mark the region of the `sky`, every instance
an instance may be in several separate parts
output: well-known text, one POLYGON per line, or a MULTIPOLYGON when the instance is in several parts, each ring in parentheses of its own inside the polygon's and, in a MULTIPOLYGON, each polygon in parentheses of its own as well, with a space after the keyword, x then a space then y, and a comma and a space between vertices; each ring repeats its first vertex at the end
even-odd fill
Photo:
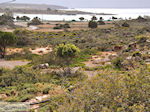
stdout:
MULTIPOLYGON (((29 3, 44 4, 58 5, 65 6, 69 8, 150 8, 150 0, 16 0, 15 4, 16 3, 29 3)), ((0 3, 10 1, 12 0, 0 0, 0 3)))

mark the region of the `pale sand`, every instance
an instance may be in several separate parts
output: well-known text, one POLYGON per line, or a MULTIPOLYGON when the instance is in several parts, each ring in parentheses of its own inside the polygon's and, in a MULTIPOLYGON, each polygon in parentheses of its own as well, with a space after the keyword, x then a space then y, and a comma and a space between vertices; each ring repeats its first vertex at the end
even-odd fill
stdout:
POLYGON ((16 67, 17 66, 21 66, 26 65, 31 62, 27 61, 10 61, 4 60, 0 60, 0 67, 3 68, 7 68, 12 69, 16 67))

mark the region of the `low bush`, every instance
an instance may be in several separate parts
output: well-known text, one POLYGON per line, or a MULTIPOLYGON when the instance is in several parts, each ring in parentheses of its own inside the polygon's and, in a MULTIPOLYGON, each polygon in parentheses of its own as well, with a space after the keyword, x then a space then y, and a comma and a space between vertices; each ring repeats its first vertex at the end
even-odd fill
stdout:
POLYGON ((90 21, 88 25, 89 28, 97 28, 98 26, 97 22, 95 21, 90 21))
POLYGON ((122 65, 123 59, 119 57, 118 57, 113 60, 112 61, 113 66, 118 69, 121 69, 122 67, 122 65))
POLYGON ((74 111, 95 112, 138 112, 136 111, 142 112, 146 112, 150 110, 149 102, 150 82, 149 84, 150 78, 150 76, 147 70, 145 69, 141 71, 137 70, 136 71, 124 72, 119 72, 107 70, 105 68, 105 71, 103 75, 102 73, 94 78, 93 78, 84 84, 79 88, 75 90, 74 91, 74 92, 66 96, 64 100, 61 105, 58 106, 56 110, 59 112, 74 111))
POLYGON ((43 94, 48 94, 51 89, 52 91, 52 87, 48 87, 43 90, 43 94))
POLYGON ((43 24, 40 19, 41 18, 36 17, 32 19, 31 22, 28 23, 28 26, 33 25, 39 25, 43 24))
POLYGON ((63 24, 56 24, 56 26, 52 29, 64 29, 71 28, 69 24, 67 23, 63 24))

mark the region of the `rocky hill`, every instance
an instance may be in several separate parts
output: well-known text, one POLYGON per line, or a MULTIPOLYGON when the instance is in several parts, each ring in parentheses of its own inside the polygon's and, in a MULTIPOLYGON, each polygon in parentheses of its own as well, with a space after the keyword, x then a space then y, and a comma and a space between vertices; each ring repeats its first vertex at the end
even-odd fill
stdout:
POLYGON ((15 3, 7 3, 3 4, 0 4, 0 8, 3 9, 8 9, 6 8, 13 9, 22 9, 37 10, 47 10, 48 8, 53 9, 67 9, 67 7, 55 5, 40 4, 29 4, 15 3))

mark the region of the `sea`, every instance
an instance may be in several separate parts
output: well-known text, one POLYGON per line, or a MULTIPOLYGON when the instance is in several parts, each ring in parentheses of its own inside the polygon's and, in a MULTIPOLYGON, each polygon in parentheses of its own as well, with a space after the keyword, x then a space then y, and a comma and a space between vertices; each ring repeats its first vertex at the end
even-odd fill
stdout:
POLYGON ((134 9, 136 8, 130 9, 114 9, 106 8, 108 9, 96 8, 77 8, 75 9, 65 9, 68 10, 75 10, 88 12, 99 13, 113 14, 115 15, 100 15, 88 14, 84 14, 80 15, 82 14, 72 15, 59 15, 43 14, 20 14, 16 13, 15 12, 14 17, 19 16, 27 16, 31 18, 31 19, 35 17, 39 17, 41 20, 50 21, 70 21, 74 20, 79 21, 80 16, 85 18, 85 21, 91 20, 92 16, 96 16, 98 18, 103 17, 104 21, 111 20, 112 16, 116 17, 120 19, 134 19, 138 17, 139 16, 145 17, 149 17, 150 15, 150 8, 138 8, 134 9))

